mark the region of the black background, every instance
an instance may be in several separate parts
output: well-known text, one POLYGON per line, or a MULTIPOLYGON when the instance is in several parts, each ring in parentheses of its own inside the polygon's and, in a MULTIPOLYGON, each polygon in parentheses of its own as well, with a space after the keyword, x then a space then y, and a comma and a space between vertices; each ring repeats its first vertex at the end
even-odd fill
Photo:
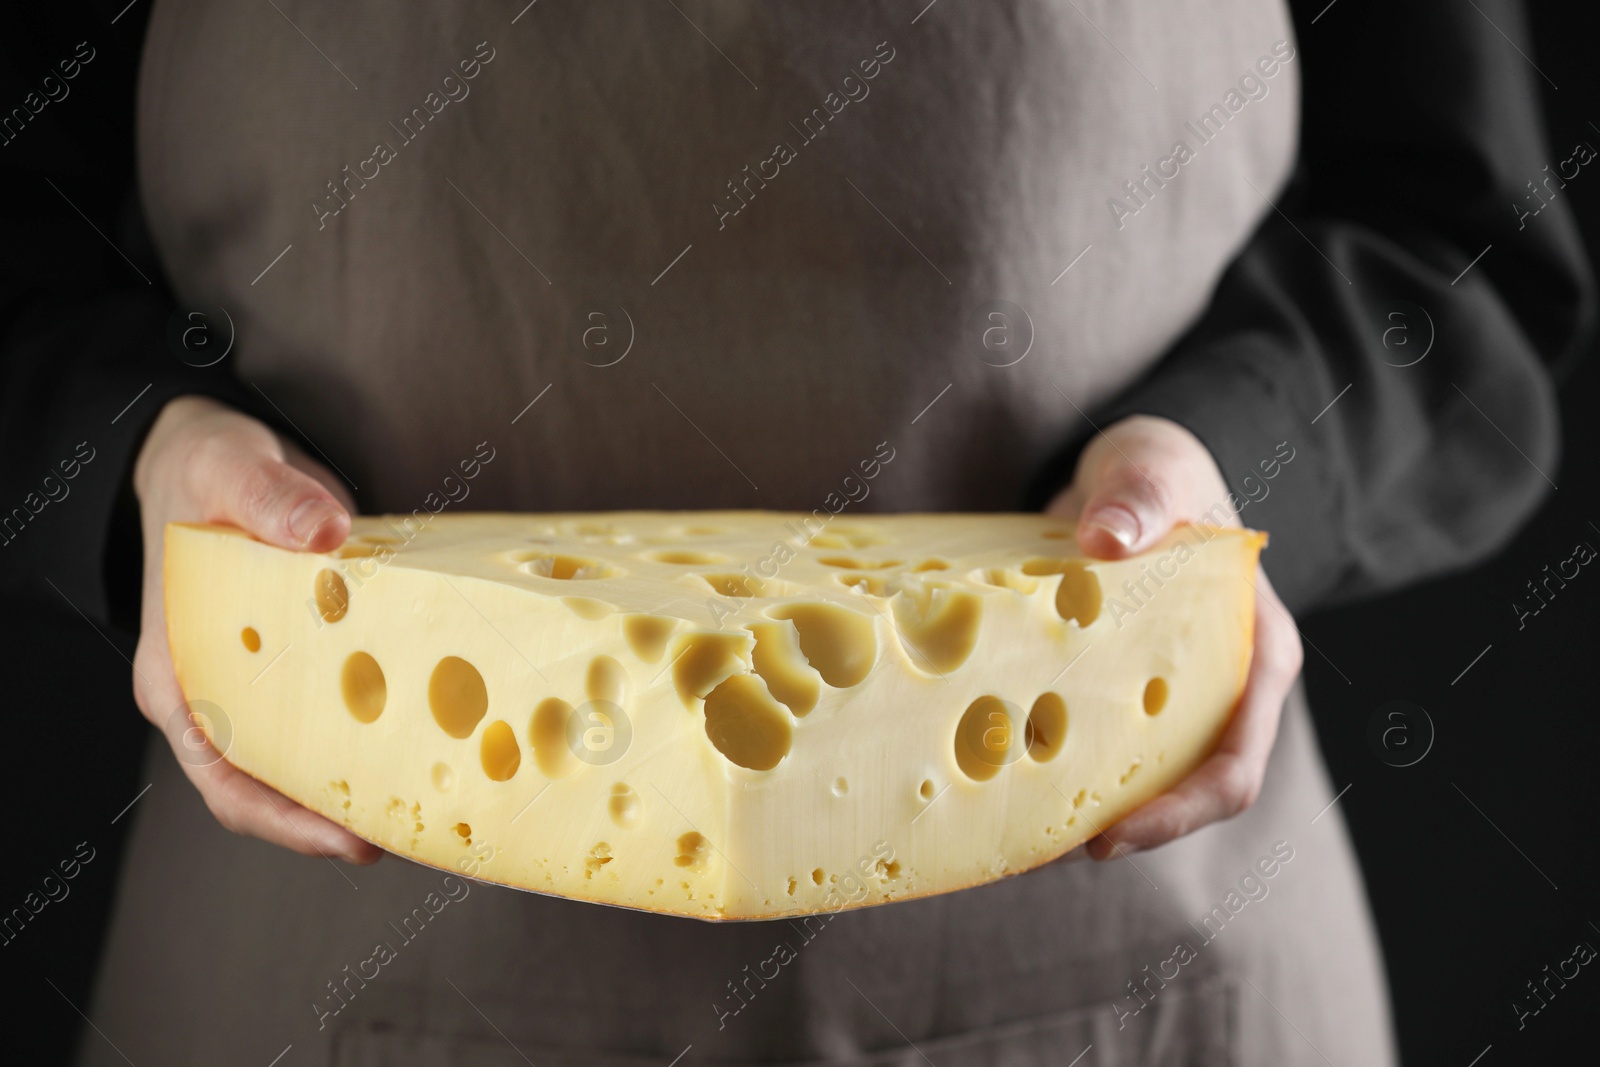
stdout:
MULTIPOLYGON (((1385 950, 1405 1063, 1495 1064, 1598 1061, 1594 1021, 1600 1017, 1600 967, 1587 967, 1520 1029, 1513 1002, 1584 940, 1600 949, 1600 869, 1593 814, 1600 799, 1600 703, 1595 697, 1600 666, 1600 565, 1590 565, 1520 628, 1511 604, 1584 541, 1600 549, 1596 401, 1600 399, 1600 362, 1592 354, 1563 385, 1564 447, 1560 469, 1545 471, 1559 487, 1505 552, 1468 573, 1302 620, 1308 682, 1321 740, 1354 834, 1385 950), (1369 742, 1369 722, 1392 699, 1426 708, 1435 733, 1426 756, 1410 767, 1388 766, 1369 742)), ((9 812, 0 860, 0 912, 9 912, 84 841, 95 851, 64 900, 48 905, 0 954, 6 990, 4 1014, 66 1055, 86 1007, 130 816, 111 822, 140 791, 139 760, 150 731, 131 703, 128 664, 109 641, 132 653, 128 634, 99 635, 62 604, 1 603, 0 679, 5 679, 5 770, 0 776, 0 809, 9 812)), ((1534 46, 1517 41, 1543 72, 1550 158, 1529 163, 1529 179, 1567 155, 1579 139, 1600 145, 1600 73, 1594 58, 1595 35, 1574 4, 1532 3, 1534 46)), ((1583 226, 1591 261, 1600 263, 1600 177, 1585 169, 1563 192, 1583 226)), ((1396 173, 1396 182, 1442 180, 1443 175, 1396 173)), ((1425 732, 1415 727, 1407 737, 1421 752, 1425 732)), ((42 1049, 30 1062, 52 1062, 42 1049)))

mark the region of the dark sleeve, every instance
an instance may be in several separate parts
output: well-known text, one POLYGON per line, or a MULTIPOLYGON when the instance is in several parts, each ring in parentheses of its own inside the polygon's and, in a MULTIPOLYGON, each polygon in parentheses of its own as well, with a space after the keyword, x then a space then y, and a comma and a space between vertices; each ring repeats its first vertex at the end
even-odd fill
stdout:
MULTIPOLYGON (((0 423, 0 588, 64 606, 63 599, 93 619, 126 621, 136 604, 139 575, 138 527, 129 488, 131 463, 152 420, 167 400, 186 393, 208 394, 248 408, 251 403, 225 363, 205 368, 190 367, 166 338, 175 307, 145 233, 135 183, 132 128, 137 67, 148 5, 133 5, 112 25, 122 2, 109 5, 35 5, 8 23, 0 44, 0 178, 11 191, 0 205, 0 423)), ((190 350, 189 364, 209 358, 190 350)))
MULTIPOLYGON (((1292 3, 1304 78, 1301 156, 1291 184, 1221 280, 1206 313, 1145 379, 1095 418, 1099 425, 1136 413, 1166 417, 1187 427, 1208 446, 1240 503, 1243 523, 1272 534, 1264 565, 1292 610, 1357 596, 1468 565, 1506 542, 1558 478, 1558 413, 1554 382, 1585 339, 1592 315, 1592 278, 1557 175, 1600 183, 1574 156, 1574 143, 1600 144, 1593 129, 1561 131, 1554 149, 1546 149, 1527 25, 1517 0, 1413 0, 1381 5, 1292 3)), ((1060 460, 1040 486, 1063 481, 1060 460)))

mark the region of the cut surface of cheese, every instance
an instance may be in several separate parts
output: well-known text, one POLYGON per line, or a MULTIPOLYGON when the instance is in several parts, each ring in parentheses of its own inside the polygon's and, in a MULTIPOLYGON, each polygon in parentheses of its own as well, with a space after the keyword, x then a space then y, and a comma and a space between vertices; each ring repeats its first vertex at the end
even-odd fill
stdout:
POLYGON ((562 896, 706 919, 763 919, 909 899, 985 883, 1056 858, 1183 779, 1215 748, 1242 690, 1252 650, 1255 569, 1264 534, 1184 525, 1146 554, 1111 563, 1082 557, 1068 523, 1040 515, 881 515, 823 519, 827 512, 616 512, 359 517, 345 546, 326 555, 282 551, 227 527, 173 524, 165 532, 165 586, 171 656, 192 715, 229 763, 389 851, 489 881, 562 896))

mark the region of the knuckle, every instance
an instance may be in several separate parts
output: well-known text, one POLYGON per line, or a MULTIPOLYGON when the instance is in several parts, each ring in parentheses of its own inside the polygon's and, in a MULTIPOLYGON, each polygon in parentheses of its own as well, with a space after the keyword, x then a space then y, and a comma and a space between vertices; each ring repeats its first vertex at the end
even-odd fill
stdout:
POLYGON ((236 472, 232 490, 236 508, 241 518, 257 523, 264 522, 271 514, 276 504, 284 497, 285 487, 282 472, 263 462, 249 462, 236 472))
POLYGON ((242 836, 245 832, 242 820, 237 817, 233 810, 219 799, 207 793, 202 794, 208 809, 218 824, 231 833, 242 836))
POLYGON ((1304 649, 1302 641, 1294 626, 1280 627, 1274 641, 1274 658, 1281 663, 1286 673, 1291 676, 1298 674, 1304 662, 1304 649))
POLYGON ((1151 470, 1139 465, 1133 465, 1130 469, 1131 486, 1134 492, 1143 498, 1152 511, 1162 515, 1172 515, 1174 501, 1174 493, 1167 480, 1159 470, 1151 470))
POLYGON ((1259 793, 1260 783, 1259 777, 1242 760, 1232 759, 1225 764, 1218 792, 1227 817, 1238 815, 1253 805, 1259 793))
POLYGON ((236 449, 226 435, 211 433, 199 436, 192 446, 183 452, 183 467, 186 477, 186 483, 191 495, 203 499, 211 487, 224 482, 230 476, 230 469, 236 462, 236 449))

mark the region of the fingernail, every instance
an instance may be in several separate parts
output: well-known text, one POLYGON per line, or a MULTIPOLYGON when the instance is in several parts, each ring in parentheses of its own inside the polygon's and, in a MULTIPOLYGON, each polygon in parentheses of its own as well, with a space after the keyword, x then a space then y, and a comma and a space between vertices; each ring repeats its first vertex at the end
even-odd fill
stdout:
POLYGON ((1120 508, 1107 508, 1096 511, 1093 517, 1082 524, 1088 527, 1098 527, 1106 532, 1125 548, 1130 547, 1136 541, 1139 531, 1138 519, 1130 511, 1120 508))
POLYGON ((291 512, 288 522, 290 533, 304 546, 309 545, 323 526, 338 515, 337 509, 323 499, 311 498, 302 502, 291 512))

